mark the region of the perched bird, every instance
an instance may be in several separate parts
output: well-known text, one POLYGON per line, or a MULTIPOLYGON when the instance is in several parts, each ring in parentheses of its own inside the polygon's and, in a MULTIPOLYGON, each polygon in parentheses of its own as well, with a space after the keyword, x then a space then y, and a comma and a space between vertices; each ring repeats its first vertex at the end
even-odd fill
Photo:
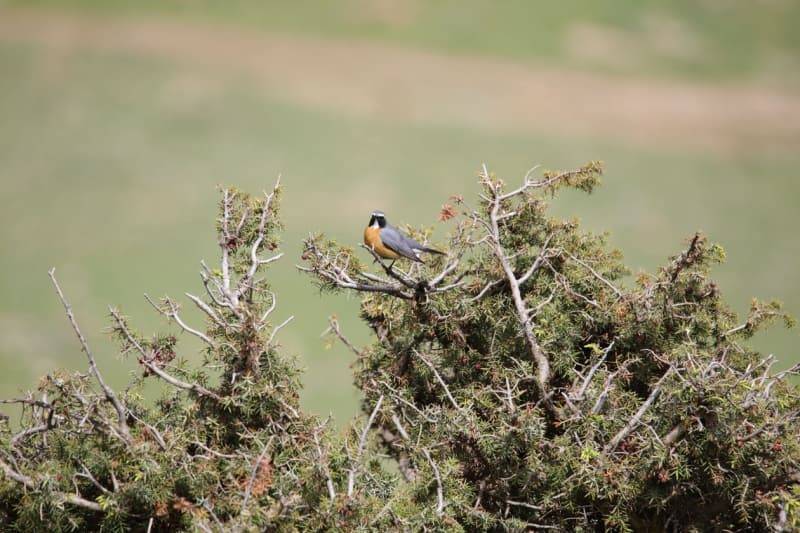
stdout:
POLYGON ((383 212, 379 211, 374 211, 364 232, 364 243, 378 254, 382 258, 395 260, 402 257, 417 262, 423 262, 420 256, 421 252, 444 254, 441 251, 428 247, 405 235, 399 230, 388 223, 383 212))

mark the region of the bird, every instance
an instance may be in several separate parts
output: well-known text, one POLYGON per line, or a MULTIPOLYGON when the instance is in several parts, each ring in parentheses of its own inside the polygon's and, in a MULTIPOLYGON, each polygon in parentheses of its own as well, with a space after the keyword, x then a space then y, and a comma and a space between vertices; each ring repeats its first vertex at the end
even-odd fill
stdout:
POLYGON ((388 223, 385 214, 377 210, 372 212, 368 225, 364 232, 364 244, 375 252, 380 258, 391 259, 393 266, 394 261, 402 257, 415 262, 424 263, 420 256, 421 252, 445 255, 442 251, 426 246, 407 236, 399 230, 388 223))

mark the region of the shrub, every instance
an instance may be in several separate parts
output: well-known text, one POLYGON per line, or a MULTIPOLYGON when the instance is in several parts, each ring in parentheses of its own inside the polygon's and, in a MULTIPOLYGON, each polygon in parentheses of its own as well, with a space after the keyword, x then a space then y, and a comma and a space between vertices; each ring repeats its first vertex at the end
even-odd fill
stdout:
MULTIPOLYGON (((0 434, 0 525, 14 530, 404 530, 511 530, 627 531, 788 530, 800 527, 800 443, 798 425, 800 397, 787 377, 799 368, 773 373, 774 358, 758 355, 745 341, 776 318, 790 323, 778 304, 755 301, 742 322, 724 303, 708 272, 725 254, 699 233, 658 272, 631 277, 604 236, 581 231, 577 222, 549 217, 547 199, 566 186, 590 192, 599 182, 600 166, 595 162, 575 171, 545 173, 511 189, 483 168, 479 201, 473 209, 459 196, 443 207, 440 219, 453 225, 444 254, 423 264, 379 263, 371 269, 351 250, 316 234, 305 241, 303 268, 323 291, 361 291, 361 314, 376 337, 370 345, 358 349, 332 318, 329 331, 356 353, 355 382, 363 393, 363 419, 340 434, 299 407, 300 370, 294 360, 282 353, 276 339, 285 322, 275 322, 276 297, 262 273, 277 258, 279 185, 261 198, 223 189, 216 230, 221 260, 215 269, 202 264, 203 296, 185 295, 206 316, 203 328, 186 323, 174 299, 150 300, 156 310, 203 346, 200 365, 189 364, 174 334, 142 335, 119 309, 110 309, 111 331, 124 355, 135 357, 141 371, 121 392, 107 386, 53 271, 50 275, 88 361, 88 372, 53 372, 42 379, 36 391, 4 402, 21 407, 21 425, 4 420, 0 434), (143 398, 143 385, 154 380, 165 385, 156 402, 143 398), (396 461, 396 470, 381 461, 387 455, 396 461)), ((427 240, 429 230, 408 228, 417 239, 427 240)))
MULTIPOLYGON (((366 273, 351 251, 317 236, 305 241, 306 268, 324 291, 364 291, 360 313, 376 335, 373 343, 357 353, 356 382, 364 395, 364 412, 383 399, 377 425, 384 449, 397 460, 410 486, 405 490, 417 507, 407 507, 392 525, 411 530, 434 525, 472 530, 554 529, 576 531, 647 531, 766 530, 799 527, 798 419, 800 396, 784 377, 798 369, 772 374, 773 357, 763 358, 743 342, 762 326, 783 316, 779 304, 754 301, 749 315, 742 324, 722 300, 708 269, 724 257, 722 249, 697 233, 684 250, 654 274, 641 274, 628 286, 620 252, 609 248, 604 236, 581 231, 577 223, 548 217, 546 199, 566 186, 590 192, 599 181, 600 165, 593 163, 572 172, 546 172, 539 180, 529 176, 514 190, 483 168, 479 204, 471 208, 460 196, 442 209, 441 219, 454 219, 447 256, 404 268, 385 266, 381 277, 366 273)), ((423 240, 428 233, 420 229, 412 233, 423 240)))
POLYGON ((136 358, 143 372, 120 393, 107 386, 52 270, 51 277, 89 362, 88 373, 53 373, 43 378, 36 392, 6 402, 22 406, 22 428, 13 431, 8 423, 3 428, 0 464, 6 475, 0 486, 0 521, 6 530, 184 530, 330 529, 358 523, 376 513, 390 493, 393 480, 363 448, 348 447, 321 421, 302 412, 298 403, 299 371, 295 361, 279 352, 275 337, 284 323, 273 325, 276 297, 261 275, 264 268, 283 254, 275 254, 280 226, 277 216, 278 185, 262 198, 254 198, 233 189, 223 190, 217 233, 221 259, 217 269, 202 264, 203 297, 186 295, 206 315, 206 328, 195 329, 182 319, 178 304, 168 297, 151 304, 164 316, 203 343, 202 365, 193 368, 182 356, 174 335, 141 336, 118 309, 110 309, 111 329, 123 353, 136 358), (168 387, 155 403, 144 401, 141 387, 149 380, 162 380, 168 387))

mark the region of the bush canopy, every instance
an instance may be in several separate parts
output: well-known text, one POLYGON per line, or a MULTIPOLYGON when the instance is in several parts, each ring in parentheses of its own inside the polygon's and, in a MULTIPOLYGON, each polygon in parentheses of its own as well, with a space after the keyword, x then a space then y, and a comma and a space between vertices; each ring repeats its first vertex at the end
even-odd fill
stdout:
MULTIPOLYGON (((263 273, 278 258, 280 183, 261 197, 223 188, 216 228, 220 262, 211 267, 202 262, 202 293, 185 295, 206 317, 203 327, 187 324, 174 298, 148 299, 164 318, 203 344, 200 365, 188 363, 174 334, 142 334, 120 310, 110 307, 111 331, 123 356, 136 358, 140 371, 122 391, 108 387, 53 270, 49 274, 88 362, 86 372, 52 371, 32 391, 3 403, 19 407, 20 421, 5 419, 0 427, 0 522, 5 530, 32 531, 316 530, 579 531, 789 531, 800 527, 800 394, 788 379, 799 367, 773 372, 775 359, 755 352, 746 341, 758 330, 778 319, 792 325, 778 303, 753 301, 749 314, 741 320, 724 302, 708 271, 725 258, 723 250, 698 233, 656 273, 631 275, 605 237, 548 214, 548 200, 565 187, 590 192, 599 184, 601 165, 594 162, 574 171, 527 174, 519 186, 510 186, 483 167, 475 205, 456 195, 443 206, 439 219, 450 228, 446 241, 435 245, 447 253, 419 263, 384 263, 372 249, 356 250, 314 234, 305 241, 301 268, 323 292, 361 292, 361 316, 375 336, 369 346, 356 347, 333 317, 328 332, 355 353, 354 381, 362 393, 362 416, 340 433, 299 406, 301 368, 277 344, 282 323, 274 320, 277 298, 263 273), (163 382, 163 392, 155 402, 144 397, 143 387, 149 381, 163 382)), ((421 243, 430 240, 431 228, 406 228, 421 243)))

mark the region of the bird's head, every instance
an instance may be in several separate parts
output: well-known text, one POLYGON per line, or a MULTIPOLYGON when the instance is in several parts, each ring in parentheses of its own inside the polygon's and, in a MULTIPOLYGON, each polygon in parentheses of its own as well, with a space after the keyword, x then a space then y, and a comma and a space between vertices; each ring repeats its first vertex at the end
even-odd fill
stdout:
POLYGON ((382 211, 373 211, 368 225, 371 227, 378 227, 382 228, 386 226, 387 222, 385 215, 382 211))

